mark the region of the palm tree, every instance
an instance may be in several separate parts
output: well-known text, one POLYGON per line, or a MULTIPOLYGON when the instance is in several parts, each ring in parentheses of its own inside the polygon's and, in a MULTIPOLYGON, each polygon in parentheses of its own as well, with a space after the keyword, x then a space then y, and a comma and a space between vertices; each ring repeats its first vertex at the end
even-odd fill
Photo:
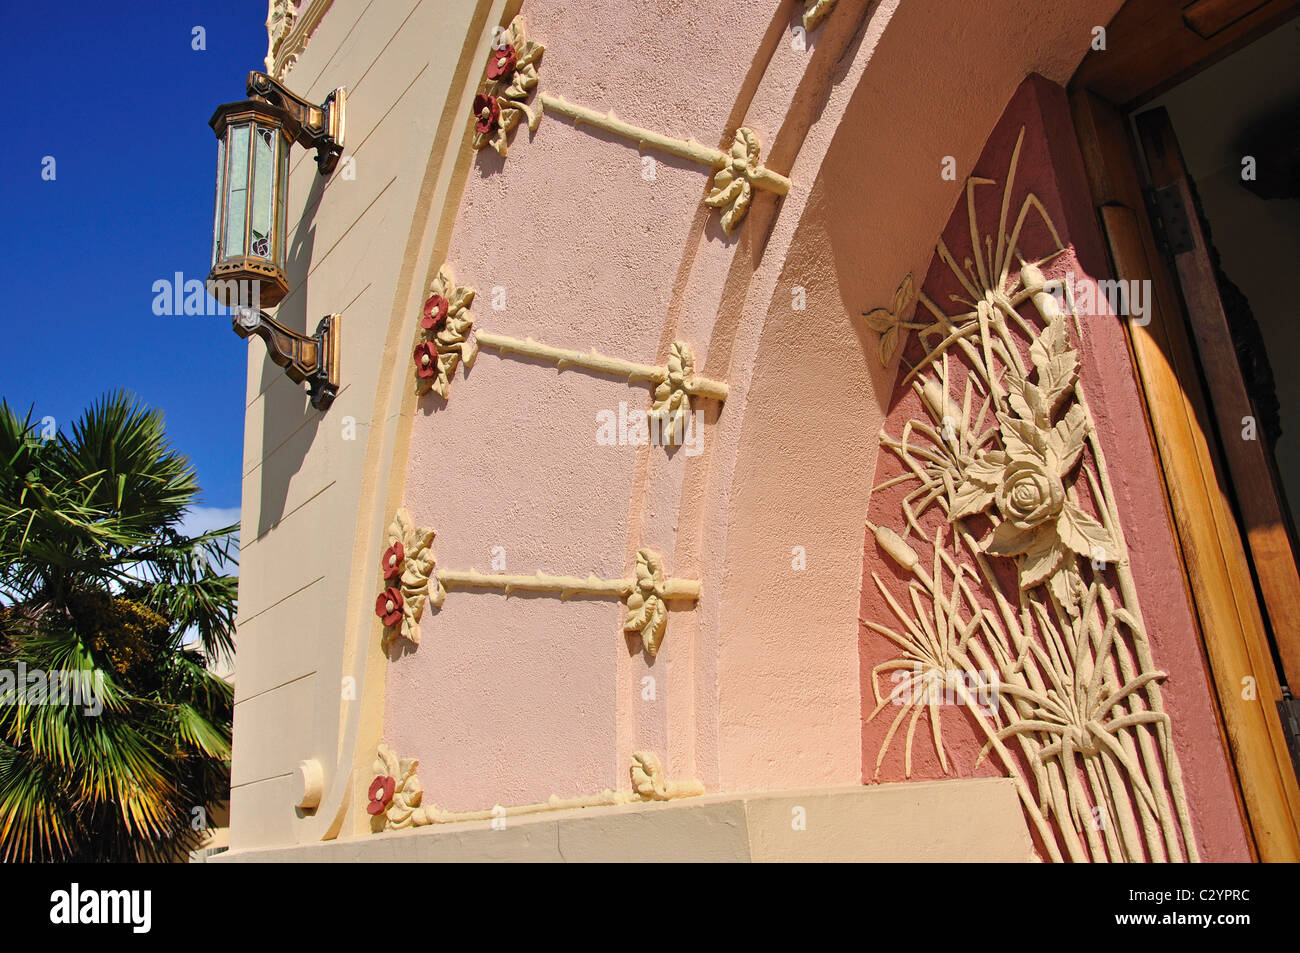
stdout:
POLYGON ((207 669, 207 661, 232 654, 236 579, 221 570, 232 559, 236 525, 188 538, 178 528, 199 497, 193 469, 165 437, 162 416, 121 391, 97 401, 67 432, 40 437, 29 413, 21 418, 0 400, 0 859, 9 860, 131 861, 172 859, 199 843, 209 814, 228 796, 233 689, 207 669), (75 703, 49 704, 59 684, 80 687, 75 703), (31 672, 44 672, 38 692, 31 672), (25 669, 26 685, 13 682, 25 669))

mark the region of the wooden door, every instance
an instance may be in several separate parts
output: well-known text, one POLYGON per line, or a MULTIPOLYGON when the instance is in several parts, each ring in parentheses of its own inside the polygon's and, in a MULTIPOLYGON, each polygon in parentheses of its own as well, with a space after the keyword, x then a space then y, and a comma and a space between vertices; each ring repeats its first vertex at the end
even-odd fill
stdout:
POLYGON ((1152 182, 1144 182, 1125 112, 1089 90, 1076 88, 1071 95, 1076 124, 1097 211, 1117 278, 1152 282, 1152 306, 1148 325, 1126 324, 1134 361, 1145 394, 1147 416, 1165 480, 1166 501, 1178 533, 1189 591, 1201 626, 1201 638, 1245 813, 1258 856, 1264 860, 1300 860, 1300 792, 1282 717, 1284 675, 1278 657, 1300 661, 1295 626, 1300 589, 1278 495, 1259 442, 1240 441, 1241 418, 1252 413, 1219 300, 1205 240, 1194 214, 1190 186, 1167 117, 1156 111, 1143 121, 1142 149, 1152 151, 1152 182), (1167 206, 1180 197, 1189 213, 1184 232, 1161 244, 1146 206, 1157 180, 1167 206), (1275 652, 1269 625, 1275 612, 1281 624, 1272 630, 1282 635, 1275 652), (1262 597, 1265 576, 1273 603, 1262 597))

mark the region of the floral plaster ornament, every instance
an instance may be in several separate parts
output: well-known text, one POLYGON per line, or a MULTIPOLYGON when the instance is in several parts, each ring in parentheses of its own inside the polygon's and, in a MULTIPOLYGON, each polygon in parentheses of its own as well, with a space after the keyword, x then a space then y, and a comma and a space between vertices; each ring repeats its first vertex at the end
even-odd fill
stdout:
POLYGON ((451 377, 460 362, 472 367, 478 347, 470 336, 473 321, 469 309, 475 295, 474 289, 456 285, 449 268, 444 264, 430 285, 429 293, 422 310, 412 358, 415 372, 415 388, 417 395, 424 395, 431 390, 445 399, 449 396, 451 377))
POLYGON ((925 325, 909 323, 905 319, 908 310, 914 301, 913 280, 912 275, 908 273, 896 289, 892 309, 878 308, 864 314, 864 319, 870 329, 879 335, 878 354, 881 366, 888 367, 893 357, 900 349, 900 342, 909 330, 925 328, 925 325))
POLYGON ((495 81, 504 79, 508 82, 512 77, 518 62, 518 56, 515 47, 510 43, 506 43, 499 49, 494 49, 490 56, 486 71, 487 80, 495 81))
POLYGON ((829 14, 838 0, 805 0, 805 8, 802 18, 802 23, 806 31, 813 31, 829 14))
POLYGON ((538 66, 545 49, 541 44, 533 43, 526 38, 522 18, 516 17, 498 39, 489 54, 484 80, 472 104, 475 132, 472 145, 476 150, 488 145, 504 158, 507 154, 509 137, 525 117, 530 130, 535 130, 541 117, 541 112, 535 113, 528 105, 529 96, 538 84, 538 66))
POLYGON ((375 777, 370 786, 370 801, 366 810, 375 820, 378 830, 398 830, 428 824, 430 820, 428 813, 421 806, 423 792, 417 773, 419 760, 411 758, 399 758, 385 745, 380 743, 373 766, 375 777))
POLYGON ((381 742, 372 768, 376 775, 370 785, 367 812, 372 818, 372 832, 400 830, 438 824, 491 820, 495 824, 504 818, 567 810, 624 805, 636 802, 663 801, 704 795, 705 789, 699 781, 669 781, 659 756, 651 751, 635 751, 631 757, 631 792, 606 789, 598 794, 564 798, 554 795, 543 802, 460 812, 442 811, 435 804, 423 804, 423 790, 418 776, 419 760, 399 757, 381 742))
POLYGON ((537 65, 545 48, 526 39, 521 18, 516 17, 490 51, 484 80, 472 104, 473 146, 476 150, 489 145, 505 158, 509 137, 524 117, 533 132, 547 111, 571 118, 576 126, 586 125, 622 137, 643 149, 649 147, 710 167, 715 176, 705 204, 721 210, 721 224, 725 234, 733 235, 749 209, 755 189, 761 189, 783 197, 791 186, 790 179, 763 166, 758 132, 745 126, 734 130, 730 150, 709 147, 695 140, 675 138, 622 121, 611 109, 603 113, 565 100, 562 96, 541 92, 536 95, 536 111, 527 104, 538 83, 537 65))
POLYGON ((656 656, 667 622, 668 611, 665 601, 665 582, 660 556, 652 550, 642 549, 637 554, 635 577, 635 587, 626 598, 627 616, 624 625, 625 631, 636 631, 641 635, 647 653, 652 657, 656 656))
POLYGON ((425 331, 438 331, 444 327, 449 313, 449 302, 440 294, 434 293, 426 300, 420 325, 421 329, 425 331))
POLYGON ((691 410, 693 397, 725 401, 728 391, 727 383, 695 375, 695 357, 687 342, 677 341, 671 344, 666 364, 661 366, 641 364, 601 354, 594 349, 582 352, 554 347, 530 338, 520 339, 479 330, 474 333, 477 346, 497 351, 503 356, 515 354, 554 363, 560 370, 575 366, 624 378, 629 382, 649 382, 654 384, 652 403, 647 415, 657 423, 656 432, 663 435, 662 442, 669 445, 682 443, 686 433, 686 416, 691 410))
POLYGON ((397 584, 386 587, 377 597, 375 610, 385 626, 382 643, 385 650, 399 635, 417 645, 419 641, 419 622, 425 602, 429 599, 429 580, 435 564, 431 544, 435 534, 433 530, 416 527, 405 508, 399 508, 387 532, 388 546, 381 559, 381 571, 386 581, 396 580, 397 584))
POLYGON ((476 133, 480 136, 488 137, 500 129, 500 117, 501 113, 499 101, 496 97, 489 94, 477 94, 474 100, 473 105, 476 133))

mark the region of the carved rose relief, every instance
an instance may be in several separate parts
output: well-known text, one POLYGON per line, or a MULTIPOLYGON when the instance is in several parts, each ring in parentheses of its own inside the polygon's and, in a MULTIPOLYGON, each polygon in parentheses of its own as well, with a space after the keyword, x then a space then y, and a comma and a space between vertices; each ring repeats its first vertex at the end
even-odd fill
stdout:
POLYGON ((983 548, 990 555, 1018 558, 1021 589, 1049 582, 1060 599, 1072 606, 1076 600, 1074 586, 1057 576, 1062 567, 1073 568, 1071 554, 1101 562, 1114 562, 1114 546, 1107 529, 1067 495, 1064 482, 1080 461, 1090 423, 1082 407, 1073 402, 1059 421, 1054 421, 1058 406, 1070 400, 1080 367, 1076 351, 1069 344, 1065 318, 1056 315, 1032 346, 1030 352, 1039 383, 1031 383, 1010 366, 1004 378, 1008 404, 1015 414, 997 413, 1002 449, 984 452, 964 470, 965 479, 950 495, 950 519, 955 520, 981 513, 994 504, 1001 520, 983 548))

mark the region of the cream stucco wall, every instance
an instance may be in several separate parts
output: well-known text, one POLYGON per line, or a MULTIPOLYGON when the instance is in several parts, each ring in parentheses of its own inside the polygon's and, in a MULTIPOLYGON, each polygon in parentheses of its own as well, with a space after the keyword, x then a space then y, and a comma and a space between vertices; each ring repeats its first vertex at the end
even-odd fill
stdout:
POLYGON ((490 26, 505 17, 505 2, 402 2, 366 4, 339 1, 332 4, 285 83, 317 102, 339 84, 349 89, 345 156, 354 159, 355 178, 317 176, 309 151, 294 151, 289 200, 292 229, 289 275, 294 289, 276 315, 292 327, 310 330, 326 312, 342 313, 342 390, 327 414, 319 414, 257 344, 250 345, 238 630, 239 683, 236 698, 231 810, 233 848, 318 839, 334 817, 309 817, 294 808, 293 773, 300 760, 317 759, 324 765, 335 814, 346 790, 357 712, 366 702, 364 657, 349 650, 348 631, 370 631, 368 545, 376 538, 375 514, 387 508, 388 470, 375 462, 389 457, 400 426, 392 403, 396 353, 407 347, 403 317, 410 313, 440 234, 442 208, 455 205, 457 184, 464 179, 464 151, 455 148, 490 26), (356 702, 348 701, 345 677, 353 680, 356 702))

